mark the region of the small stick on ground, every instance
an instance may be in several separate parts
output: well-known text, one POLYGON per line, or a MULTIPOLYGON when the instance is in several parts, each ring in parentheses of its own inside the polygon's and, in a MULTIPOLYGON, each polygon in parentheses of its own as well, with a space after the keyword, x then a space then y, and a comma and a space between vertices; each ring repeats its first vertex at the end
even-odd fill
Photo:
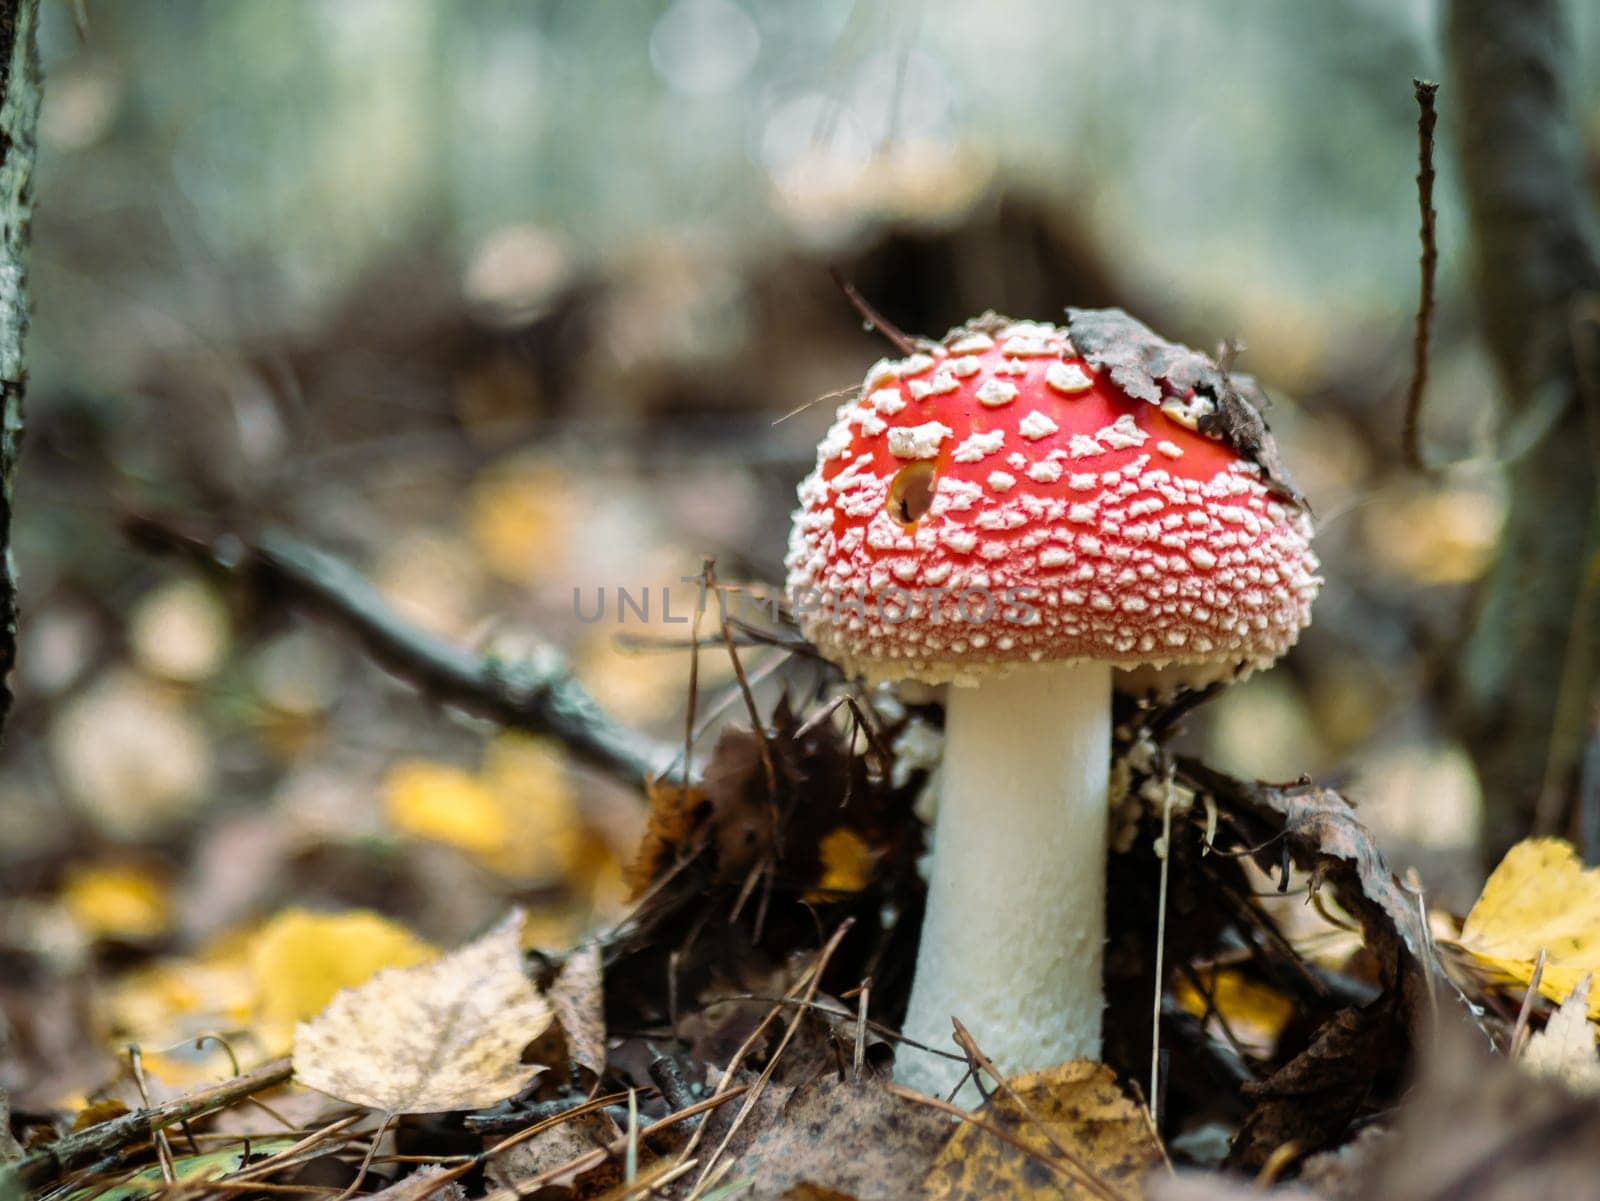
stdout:
POLYGON ((288 1057, 270 1062, 245 1076, 234 1078, 155 1107, 138 1110, 71 1135, 0 1170, 0 1195, 6 1195, 11 1182, 23 1193, 34 1191, 59 1179, 65 1173, 93 1164, 128 1146, 152 1138, 156 1132, 224 1108, 253 1093, 270 1088, 289 1080, 292 1070, 288 1057))
POLYGON ((952 1017, 956 1042, 978 1068, 987 1073, 996 1083, 997 1088, 1015 1103, 1024 1117, 1033 1123, 1061 1158, 1082 1176, 1085 1183, 1095 1192, 1110 1201, 1127 1201, 1124 1194, 1098 1177, 1090 1165, 1058 1140, 1049 1126, 997 1069, 993 1063, 977 1045, 970 1033, 958 1019, 952 1017))
POLYGON ((1509 1056, 1514 1063, 1519 1058, 1523 1049, 1524 1039, 1534 1000, 1538 993, 1547 957, 1547 948, 1541 947, 1511 1034, 1509 1056))
POLYGON ((1412 373, 1402 425, 1402 448, 1407 465, 1416 471, 1429 471, 1421 447, 1420 422, 1424 392, 1426 387, 1437 269, 1436 214, 1433 204, 1434 170, 1434 131, 1437 119, 1435 100, 1439 85, 1435 82, 1413 79, 1414 93, 1419 110, 1418 123, 1419 172, 1416 178, 1420 216, 1420 292, 1414 332, 1412 373))
MULTIPOLYGON (((801 1007, 794 1015, 777 1047, 735 1116, 722 1140, 706 1163, 697 1181, 696 1189, 704 1185, 726 1149, 751 1112, 794 1037, 805 1014, 805 1009, 801 1007)), ((853 919, 845 919, 823 947, 803 979, 804 987, 802 999, 809 1004, 814 1000, 829 961, 844 937, 854 925, 853 919)), ((745 1043, 728 1068, 722 1084, 730 1082, 738 1063, 753 1043, 754 1034, 745 1043)), ((687 1158, 706 1127, 701 1127, 683 1154, 687 1158)), ((767 1025, 764 1020, 757 1033, 767 1025)), ((791 993, 799 989, 799 983, 791 993)))

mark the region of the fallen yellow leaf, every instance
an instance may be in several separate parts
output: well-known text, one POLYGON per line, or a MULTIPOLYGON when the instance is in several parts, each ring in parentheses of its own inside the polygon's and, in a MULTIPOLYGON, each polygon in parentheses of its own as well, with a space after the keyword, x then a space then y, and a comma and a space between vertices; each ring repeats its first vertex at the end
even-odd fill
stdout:
POLYGON ((817 845, 822 869, 816 888, 805 895, 807 901, 821 902, 839 899, 840 894, 859 892, 870 883, 875 856, 872 850, 856 832, 842 825, 821 838, 817 845))
POLYGON ((1205 993, 1185 976, 1179 978, 1174 991, 1179 1004, 1194 1017, 1203 1019, 1214 1016, 1225 1022, 1232 1035, 1256 1046, 1270 1049, 1294 1011, 1293 1002, 1283 994, 1235 969, 1206 969, 1199 974, 1205 993))
POLYGON ((1079 1061, 1012 1078, 1008 1083, 1021 1102, 1001 1089, 975 1115, 985 1123, 1009 1134, 1016 1144, 970 1122, 959 1125, 925 1176, 923 1196, 930 1201, 981 1201, 1001 1197, 1024 1201, 1107 1195, 1086 1182, 1086 1176, 1131 1201, 1142 1197, 1141 1179, 1163 1159, 1145 1113, 1122 1091, 1111 1069, 1102 1064, 1079 1061))
POLYGON ((292 1059, 298 1082, 338 1098, 394 1114, 443 1112, 489 1106, 520 1092, 544 1067, 521 1063, 522 1051, 550 1025, 553 1009, 524 973, 520 940, 522 913, 514 912, 487 935, 430 963, 381 971, 361 987, 340 992, 314 1020, 296 1026, 292 1059))
POLYGON ((381 969, 413 966, 436 958, 438 950, 400 925, 372 912, 360 910, 329 914, 289 908, 271 919, 250 942, 249 958, 260 1019, 268 1026, 289 1025, 318 1013, 340 990, 363 983, 381 969))
POLYGON ((151 872, 134 865, 77 866, 68 872, 62 891, 62 900, 74 922, 89 935, 99 938, 113 938, 134 941, 158 937, 168 930, 171 920, 171 903, 166 881, 151 872))
POLYGON ((492 856, 502 848, 508 836, 508 823, 496 796, 468 772, 453 766, 422 760, 407 760, 393 766, 384 777, 383 790, 385 810, 389 822, 398 832, 422 839, 455 845, 477 856, 492 856))
POLYGON ((530 585, 546 582, 564 550, 576 510, 571 488, 558 471, 528 463, 512 462, 493 467, 473 484, 469 498, 466 523, 469 535, 490 571, 511 583, 530 585))
MULTIPOLYGON (((1463 924, 1457 947, 1466 952, 1469 965, 1491 982, 1529 986, 1541 949, 1547 954, 1539 985, 1540 994, 1558 1003, 1568 998, 1584 976, 1600 973, 1600 869, 1585 869, 1574 848, 1562 839, 1528 839, 1511 848, 1491 875, 1463 924)), ((1587 1012, 1591 1018, 1600 1018, 1600 997, 1590 995, 1587 1012)))

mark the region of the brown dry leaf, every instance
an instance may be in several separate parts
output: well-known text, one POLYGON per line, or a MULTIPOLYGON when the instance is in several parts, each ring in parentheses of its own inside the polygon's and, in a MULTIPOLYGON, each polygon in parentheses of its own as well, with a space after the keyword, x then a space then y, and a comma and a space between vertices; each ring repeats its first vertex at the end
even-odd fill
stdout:
POLYGON ((1008 1091, 995 1094, 976 1116, 1013 1136, 1033 1151, 1031 1155, 973 1123, 964 1123, 949 1140, 924 1180, 924 1196, 931 1201, 981 1201, 1002 1196, 1019 1200, 1104 1197, 1108 1191, 1132 1199, 1143 1197, 1142 1178, 1164 1158, 1143 1110, 1122 1091, 1112 1070, 1102 1064, 1078 1061, 1013 1078, 1009 1084, 1031 1114, 1008 1091), (1098 1189, 1084 1180, 1083 1173, 1065 1163, 1056 1144, 1070 1151, 1102 1187, 1098 1189))
POLYGON ((1533 1035, 1526 1046, 1519 1062, 1535 1074, 1559 1081, 1578 1094, 1600 1094, 1600 1053, 1596 1046, 1596 1030, 1587 1017, 1592 977, 1586 976, 1550 1018, 1543 1030, 1533 1035))
POLYGON ((1383 1074, 1404 1060, 1404 1029, 1394 1021, 1395 1000, 1385 998, 1363 1009, 1345 1008, 1317 1030, 1309 1046, 1264 1080, 1247 1083, 1242 1091, 1255 1105, 1233 1143, 1228 1162, 1250 1170, 1260 1169, 1280 1147, 1293 1143, 1303 1154, 1320 1149, 1341 1138, 1383 1074))
MULTIPOLYGON (((777 1198, 805 1183, 853 1197, 860 1201, 899 1201, 908 1194, 908 1184, 924 1174, 953 1129, 950 1117, 891 1093, 881 1082, 871 1079, 841 1080, 832 1075, 794 1089, 782 1103, 769 1109, 770 1121, 738 1137, 728 1150, 733 1159, 726 1180, 752 1178, 757 1182, 748 1199, 777 1198)), ((747 1130, 763 1117, 761 1109, 752 1112, 747 1130)), ((775 1100, 785 1091, 769 1085, 775 1100)))
POLYGON ((552 1009, 524 974, 520 944, 521 913, 516 910, 487 935, 429 964, 381 971, 362 987, 339 993, 320 1016, 296 1027, 292 1059, 299 1082, 342 1099, 393 1113, 423 1113, 482 1108, 519 1093, 544 1068, 521 1063, 522 1050, 550 1025, 552 1009))
POLYGON ((606 1060, 606 1032, 604 1012, 603 969, 599 944, 592 944, 570 952, 549 990, 549 1000, 566 1037, 570 1058, 599 1076, 604 1073, 606 1060))
MULTIPOLYGON (((610 1116, 601 1109, 567 1118, 491 1157, 484 1174, 495 1187, 517 1191, 523 1182, 568 1164, 580 1157, 614 1142, 622 1133, 610 1116)), ((581 1180, 584 1187, 581 1195, 591 1196, 620 1179, 619 1164, 608 1163, 582 1173, 563 1173, 545 1182, 546 1186, 571 1188, 581 1180)))
POLYGON ((440 1184, 439 1179, 448 1170, 441 1165, 429 1165, 419 1169, 395 1183, 371 1195, 367 1201, 464 1201, 465 1192, 458 1180, 452 1180, 440 1184))
POLYGON ((645 782, 649 808, 646 829, 638 849, 625 870, 625 877, 631 900, 637 900, 667 867, 673 854, 683 848, 697 828, 711 812, 710 798, 705 791, 662 779, 653 779, 645 782))
MULTIPOLYGON (((1542 949, 1547 955, 1538 991, 1557 1004, 1570 995, 1582 977, 1600 972, 1600 869, 1586 869, 1571 844, 1557 838, 1527 839, 1511 848, 1490 876, 1480 896, 1465 919, 1457 946, 1468 954, 1471 966, 1487 979, 1527 987, 1542 949)), ((1600 1019, 1600 997, 1590 995, 1589 1017, 1600 1019)))

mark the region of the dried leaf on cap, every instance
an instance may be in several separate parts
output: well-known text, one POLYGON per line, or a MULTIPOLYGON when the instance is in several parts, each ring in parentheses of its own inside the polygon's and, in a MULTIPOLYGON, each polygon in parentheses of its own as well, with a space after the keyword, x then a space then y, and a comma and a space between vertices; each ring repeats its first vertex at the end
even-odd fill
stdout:
POLYGON ((1186 346, 1165 340, 1121 309, 1067 309, 1069 340, 1089 364, 1110 372, 1114 381, 1129 395, 1158 405, 1168 396, 1198 393, 1211 399, 1216 411, 1200 419, 1200 432, 1219 439, 1261 468, 1266 482, 1282 495, 1304 507, 1304 499, 1287 474, 1261 412, 1266 399, 1251 377, 1224 372, 1212 359, 1186 346))

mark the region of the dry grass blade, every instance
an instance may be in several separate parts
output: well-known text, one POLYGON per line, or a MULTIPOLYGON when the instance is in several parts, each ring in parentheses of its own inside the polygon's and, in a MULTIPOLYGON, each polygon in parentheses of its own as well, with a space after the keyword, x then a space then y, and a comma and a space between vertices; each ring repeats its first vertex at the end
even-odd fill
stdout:
MULTIPOLYGON (((797 1031, 806 1011, 802 1006, 793 1016, 780 1043, 750 1091, 721 1142, 707 1161, 697 1181, 696 1192, 705 1184, 720 1158, 749 1115, 797 1031)), ((808 1004, 814 1001, 826 965, 843 938, 853 926, 853 921, 846 920, 835 932, 821 950, 806 975, 802 1000, 808 1004)), ((730 1064, 723 1083, 731 1079, 737 1065, 753 1044, 754 1034, 746 1042, 730 1064)), ((691 1152, 705 1127, 701 1127, 685 1152, 685 1157, 691 1152)), ((770 1013, 757 1030, 763 1030, 772 1016, 770 1013)))

